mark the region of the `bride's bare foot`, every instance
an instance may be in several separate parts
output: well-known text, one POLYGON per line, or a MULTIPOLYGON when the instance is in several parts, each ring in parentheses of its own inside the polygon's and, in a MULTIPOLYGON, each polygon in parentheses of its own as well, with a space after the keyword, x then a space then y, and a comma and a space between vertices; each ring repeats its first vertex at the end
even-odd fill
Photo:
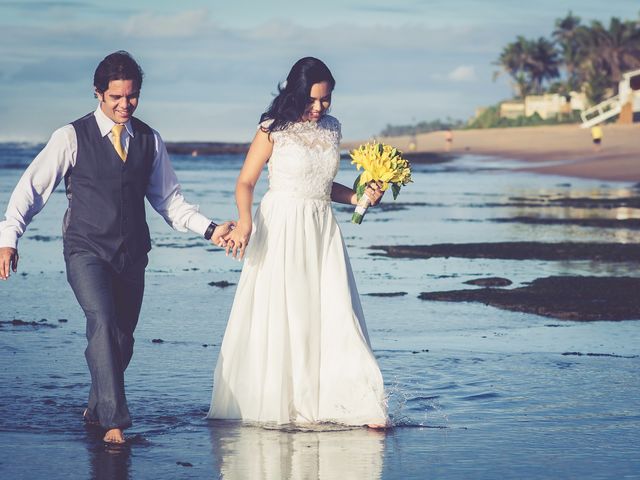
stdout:
POLYGON ((115 429, 111 429, 106 432, 103 438, 103 441, 109 444, 114 445, 118 445, 125 444, 126 440, 123 431, 117 428, 115 429))

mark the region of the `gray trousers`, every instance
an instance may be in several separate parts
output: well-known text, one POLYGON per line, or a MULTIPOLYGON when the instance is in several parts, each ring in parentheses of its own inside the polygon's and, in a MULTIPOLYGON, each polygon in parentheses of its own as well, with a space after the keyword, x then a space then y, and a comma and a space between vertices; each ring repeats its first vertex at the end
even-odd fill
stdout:
POLYGON ((126 251, 119 253, 114 261, 110 263, 89 252, 73 253, 66 258, 67 278, 86 317, 86 334, 88 345, 85 351, 85 356, 91 375, 91 385, 87 409, 87 419, 99 421, 100 425, 106 429, 119 428, 123 429, 132 425, 126 399, 124 385, 124 372, 132 358, 134 341, 133 335, 138 319, 143 297, 145 268, 148 262, 146 254, 132 263, 126 251))

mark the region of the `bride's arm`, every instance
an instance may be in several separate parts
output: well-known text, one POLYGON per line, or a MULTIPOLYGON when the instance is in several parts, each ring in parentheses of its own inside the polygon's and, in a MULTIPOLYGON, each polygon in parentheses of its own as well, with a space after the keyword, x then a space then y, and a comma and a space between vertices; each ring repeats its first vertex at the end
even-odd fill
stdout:
POLYGON ((338 203, 357 205, 357 198, 355 192, 350 188, 344 185, 334 182, 333 181, 331 192, 331 200, 338 203))
POLYGON ((227 254, 231 251, 234 258, 243 259, 245 249, 249 242, 252 229, 252 209, 254 188, 266 163, 271 156, 273 145, 268 133, 258 129, 250 147, 237 180, 235 194, 239 218, 236 226, 227 239, 227 254))
MULTIPOLYGON (((331 200, 338 203, 357 205, 357 196, 354 190, 339 183, 333 182, 331 192, 331 200)), ((379 203, 384 193, 376 182, 371 181, 364 191, 371 201, 371 205, 374 206, 379 203)))

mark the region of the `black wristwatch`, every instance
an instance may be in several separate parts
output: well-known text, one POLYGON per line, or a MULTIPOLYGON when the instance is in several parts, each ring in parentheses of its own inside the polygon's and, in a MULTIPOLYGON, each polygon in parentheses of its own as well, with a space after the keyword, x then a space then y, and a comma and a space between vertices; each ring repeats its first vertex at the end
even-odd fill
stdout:
POLYGON ((212 222, 211 222, 208 227, 204 234, 204 238, 207 240, 210 240, 214 232, 214 231, 218 225, 216 223, 212 222))

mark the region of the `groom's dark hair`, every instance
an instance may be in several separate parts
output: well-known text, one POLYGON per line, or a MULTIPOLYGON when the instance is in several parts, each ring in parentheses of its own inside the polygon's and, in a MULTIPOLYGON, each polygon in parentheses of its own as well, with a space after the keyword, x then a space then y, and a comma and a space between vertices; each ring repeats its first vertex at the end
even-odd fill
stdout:
POLYGON ((107 56, 100 62, 95 71, 94 76, 94 86, 98 92, 103 93, 108 89, 110 81, 117 80, 132 80, 139 91, 142 86, 142 82, 144 73, 139 65, 128 52, 121 50, 107 56))
POLYGON ((328 67, 319 59, 312 57, 304 57, 296 62, 291 69, 284 84, 278 85, 278 94, 269 107, 262 115, 260 121, 274 120, 268 127, 263 127, 264 132, 271 132, 284 129, 290 124, 300 120, 309 102, 311 87, 315 84, 327 81, 332 91, 335 86, 335 81, 328 67))

